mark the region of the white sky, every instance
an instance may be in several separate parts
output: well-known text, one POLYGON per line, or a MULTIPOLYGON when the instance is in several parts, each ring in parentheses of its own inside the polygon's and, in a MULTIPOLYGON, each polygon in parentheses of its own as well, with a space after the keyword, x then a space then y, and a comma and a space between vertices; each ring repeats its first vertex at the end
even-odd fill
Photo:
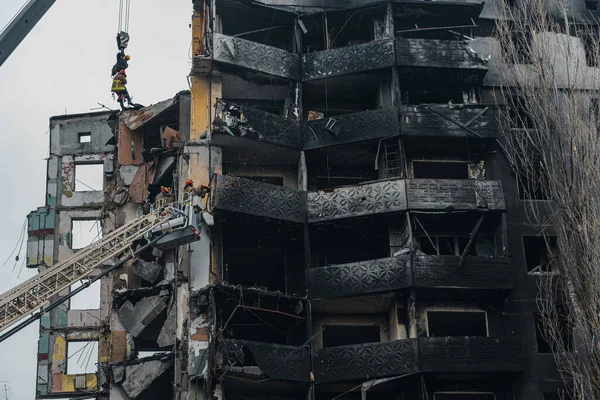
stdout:
MULTIPOLYGON (((0 216, 2 223, 0 234, 0 263, 4 262, 17 242, 23 222, 28 212, 44 204, 49 117, 63 114, 88 112, 100 102, 112 108, 119 108, 110 95, 110 73, 117 51, 115 38, 118 24, 118 0, 58 0, 0 69, 0 123, 1 141, 0 167, 5 196, 0 196, 0 216)), ((172 97, 179 91, 188 88, 186 79, 191 65, 189 57, 191 37, 189 25, 192 8, 191 0, 131 0, 131 9, 129 31, 131 37, 128 52, 132 56, 128 73, 128 88, 135 102, 147 105, 172 97)), ((0 399, 4 400, 4 386, 7 381, 10 400, 33 400, 35 396, 36 366, 38 327, 37 322, 0 344, 0 399)), ((14 261, 9 261, 5 266, 0 265, 0 293, 29 277, 35 272, 24 269, 17 280, 20 264, 13 270, 14 261)), ((24 0, 0 0, 0 30, 25 2, 24 0)), ((24 257, 25 244, 20 259, 24 257)))

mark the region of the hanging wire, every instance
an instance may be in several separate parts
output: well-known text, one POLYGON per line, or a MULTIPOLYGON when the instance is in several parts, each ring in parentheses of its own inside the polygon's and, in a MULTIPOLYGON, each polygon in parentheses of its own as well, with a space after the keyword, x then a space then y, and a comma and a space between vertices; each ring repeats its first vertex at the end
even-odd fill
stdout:
POLYGON ((22 245, 22 241, 26 230, 27 223, 27 219, 26 217, 23 223, 20 235, 15 246, 10 254, 7 258, 2 265, 3 267, 9 261, 15 252, 15 251, 19 246, 20 248, 20 242, 22 245))

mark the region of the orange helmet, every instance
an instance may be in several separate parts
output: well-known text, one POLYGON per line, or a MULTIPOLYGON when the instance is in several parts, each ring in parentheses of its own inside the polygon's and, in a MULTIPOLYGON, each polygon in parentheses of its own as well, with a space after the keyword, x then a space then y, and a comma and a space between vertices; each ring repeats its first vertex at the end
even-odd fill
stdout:
POLYGON ((126 61, 129 61, 130 60, 130 56, 128 55, 127 55, 124 57, 126 61))
POLYGON ((187 186, 192 185, 192 187, 194 183, 193 180, 189 179, 187 181, 186 179, 185 186, 186 188, 187 186))
POLYGON ((166 193, 168 193, 170 190, 170 188, 163 186, 161 186, 161 192, 166 193))

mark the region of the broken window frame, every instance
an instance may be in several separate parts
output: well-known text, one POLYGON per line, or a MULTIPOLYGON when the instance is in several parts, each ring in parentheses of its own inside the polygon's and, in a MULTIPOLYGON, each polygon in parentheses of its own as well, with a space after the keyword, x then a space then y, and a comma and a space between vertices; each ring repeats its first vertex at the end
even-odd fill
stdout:
MULTIPOLYGON (((476 336, 479 337, 490 337, 488 313, 486 310, 468 310, 446 309, 447 310, 439 309, 433 309, 429 310, 425 310, 424 315, 425 313, 425 327, 426 337, 454 337, 452 336, 430 336, 429 317, 429 313, 483 313, 485 324, 485 328, 486 336, 476 336)), ((462 335, 456 337, 462 337, 462 335)))
POLYGON ((99 339, 94 339, 90 340, 66 340, 65 363, 65 370, 67 375, 73 375, 96 374, 98 370, 99 356, 99 339), (72 358, 76 358, 79 362, 80 358, 85 356, 84 361, 87 357, 86 365, 83 372, 75 372, 68 367, 73 364, 72 358), (69 350, 71 343, 87 343, 82 347, 71 354, 70 354, 69 350), (96 354, 95 360, 92 360, 94 353, 96 354), (90 367, 90 362, 94 362, 91 364, 93 368, 90 367), (88 351, 88 346, 92 346, 88 351), (85 355, 89 352, 89 356, 85 355))
POLYGON ((70 245, 71 250, 76 251, 81 250, 94 243, 102 239, 103 235, 101 221, 99 218, 71 218, 71 227, 70 231, 71 237, 71 247, 70 245), (77 222, 81 222, 83 221, 88 221, 92 222, 93 220, 92 228, 97 227, 96 232, 97 232, 93 239, 88 243, 81 247, 75 246, 75 239, 74 241, 75 236, 73 232, 74 230, 74 224, 77 222))
MULTIPOLYGON (((460 240, 466 238, 468 242, 469 235, 467 234, 462 235, 440 234, 430 234, 428 235, 425 234, 417 236, 419 243, 420 248, 422 249, 421 241, 424 240, 435 248, 437 254, 428 254, 424 252, 425 254, 433 256, 442 256, 447 255, 456 256, 460 256, 464 250, 464 246, 461 248, 460 240), (452 240, 453 250, 453 254, 440 254, 440 238, 450 239, 452 240), (435 241, 432 243, 428 240, 435 241)), ((470 251, 476 251, 476 246, 471 246, 470 251)), ((472 255, 478 255, 476 254, 469 254, 472 255)))
POLYGON ((78 193, 91 191, 98 192, 104 192, 104 161, 96 161, 94 162, 76 162, 73 171, 74 188, 74 192, 78 193), (78 176, 77 169, 83 167, 89 167, 94 165, 94 170, 87 171, 96 174, 100 173, 102 185, 100 188, 94 188, 86 183, 78 179, 77 174, 78 176))
POLYGON ((550 236, 547 238, 531 235, 523 235, 521 241, 525 258, 525 266, 526 266, 528 275, 560 275, 556 265, 560 256, 560 252, 558 248, 556 236, 550 236), (540 256, 540 261, 537 266, 530 269, 530 265, 528 263, 528 246, 526 241, 531 239, 538 239, 544 242, 544 247, 546 250, 546 256, 548 260, 548 264, 543 264, 540 256), (555 254, 552 253, 553 250, 555 254))

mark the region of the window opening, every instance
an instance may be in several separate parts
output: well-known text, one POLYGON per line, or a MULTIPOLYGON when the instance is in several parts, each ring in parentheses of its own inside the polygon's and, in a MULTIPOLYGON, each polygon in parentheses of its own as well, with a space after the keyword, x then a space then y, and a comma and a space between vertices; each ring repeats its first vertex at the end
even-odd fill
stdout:
POLYGON ((598 11, 599 7, 598 2, 599 4, 598 0, 586 0, 585 3, 586 9, 590 11, 598 11))
POLYGON ((509 39, 510 43, 508 43, 504 40, 501 41, 501 49, 503 57, 509 62, 520 64, 531 64, 531 49, 533 37, 532 31, 528 30, 523 31, 511 30, 509 34, 510 38, 509 39))
POLYGON ((67 366, 67 374, 89 374, 97 372, 98 354, 98 340, 94 340, 90 341, 67 341, 67 358, 66 362, 67 366))
POLYGON ((81 220, 76 219, 72 220, 71 233, 71 241, 72 239, 71 248, 74 250, 78 250, 84 248, 100 239, 102 236, 100 221, 96 219, 83 219, 81 220))
POLYGON ((79 143, 87 143, 91 142, 91 132, 81 132, 79 133, 78 134, 78 139, 79 143))
POLYGON ((556 237, 549 237, 547 238, 535 236, 523 236, 523 245, 525 252, 525 258, 528 272, 532 274, 557 273, 558 269, 556 264, 559 254, 556 237))
POLYGON ((74 176, 75 182, 75 192, 88 191, 102 191, 104 184, 104 171, 103 164, 76 164, 74 176))
POLYGON ((376 342, 380 342, 380 326, 361 326, 339 325, 325 325, 322 335, 323 335, 323 347, 327 347, 342 346, 376 342))
POLYGON ((419 161, 415 160, 413 163, 413 177, 416 179, 469 179, 469 170, 467 162, 453 162, 431 161, 419 161))
MULTIPOLYGON (((88 287, 81 292, 74 296, 70 300, 70 310, 95 310, 100 308, 101 292, 101 280, 97 280, 88 287)), ((82 286, 81 280, 71 285, 71 291, 75 290, 82 286)))
POLYGON ((477 336, 488 337, 486 312, 480 311, 465 312, 455 311, 427 311, 427 319, 428 337, 435 337, 460 336, 477 336))
POLYGON ((285 250, 281 249, 232 249, 227 249, 226 257, 228 277, 228 281, 235 285, 249 286, 262 288, 266 290, 273 291, 279 290, 283 292, 286 292, 285 275, 285 250), (259 268, 250 268, 254 266, 259 268))

